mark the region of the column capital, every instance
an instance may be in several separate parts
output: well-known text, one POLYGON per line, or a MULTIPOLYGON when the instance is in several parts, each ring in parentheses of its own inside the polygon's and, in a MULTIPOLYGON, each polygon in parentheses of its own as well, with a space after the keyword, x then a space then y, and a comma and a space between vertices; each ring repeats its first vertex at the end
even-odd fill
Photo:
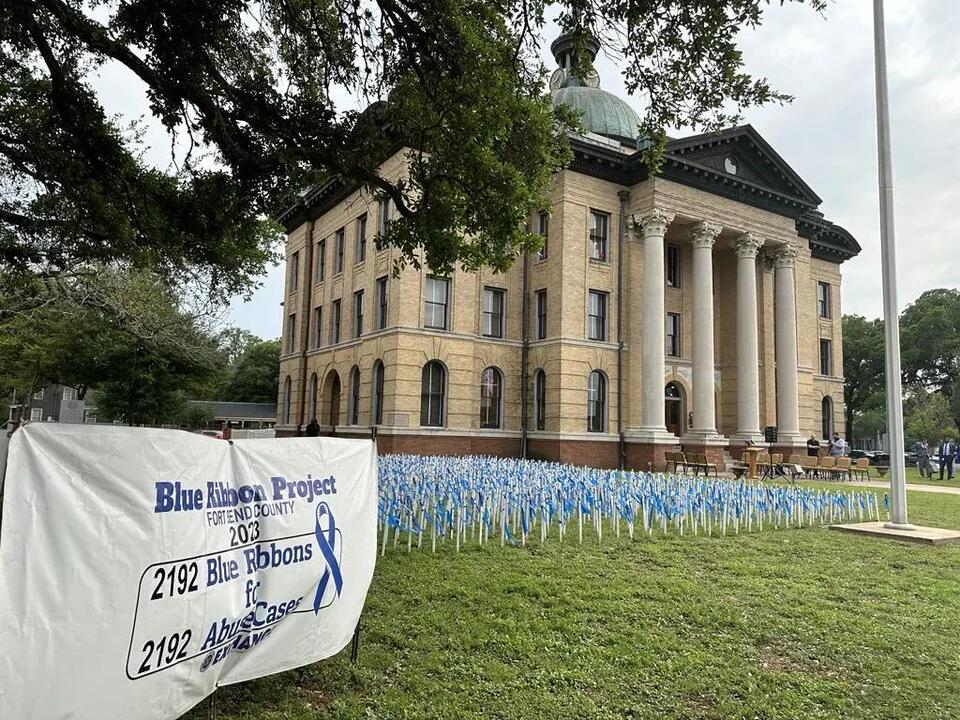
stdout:
POLYGON ((738 258, 746 258, 755 259, 758 253, 759 249, 763 244, 763 240, 752 233, 748 232, 742 234, 734 240, 732 245, 735 253, 738 258))
POLYGON ((646 213, 635 214, 631 216, 631 221, 634 231, 639 233, 641 237, 646 237, 654 235, 664 236, 668 226, 673 220, 675 216, 673 212, 659 208, 654 208, 646 213))
POLYGON ((793 268, 796 260, 799 255, 799 251, 792 245, 786 244, 776 249, 771 258, 773 264, 776 269, 793 268))
POLYGON ((692 225, 689 232, 691 241, 695 248, 701 248, 712 249, 715 242, 716 238, 723 229, 721 224, 705 221, 698 221, 692 225))

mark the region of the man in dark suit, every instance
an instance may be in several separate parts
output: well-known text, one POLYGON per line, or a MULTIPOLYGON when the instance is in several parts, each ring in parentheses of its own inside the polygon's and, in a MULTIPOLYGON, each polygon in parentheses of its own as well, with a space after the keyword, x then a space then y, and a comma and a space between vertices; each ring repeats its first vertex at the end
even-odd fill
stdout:
POLYGON ((939 453, 940 467, 939 476, 940 480, 944 480, 944 470, 947 469, 948 473, 948 479, 952 480, 954 477, 954 467, 953 469, 954 454, 956 450, 956 444, 948 438, 944 438, 941 442, 939 448, 939 453))

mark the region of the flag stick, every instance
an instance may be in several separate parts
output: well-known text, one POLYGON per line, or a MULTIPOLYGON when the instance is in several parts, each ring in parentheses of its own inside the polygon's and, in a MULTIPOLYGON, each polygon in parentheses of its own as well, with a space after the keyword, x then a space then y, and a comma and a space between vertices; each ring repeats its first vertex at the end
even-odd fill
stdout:
POLYGON ((899 336, 891 147, 888 98, 884 11, 883 0, 874 0, 874 35, 879 187, 881 260, 884 314, 887 417, 890 461, 890 490, 891 522, 887 523, 888 527, 907 530, 914 529, 908 521, 906 495, 899 336))

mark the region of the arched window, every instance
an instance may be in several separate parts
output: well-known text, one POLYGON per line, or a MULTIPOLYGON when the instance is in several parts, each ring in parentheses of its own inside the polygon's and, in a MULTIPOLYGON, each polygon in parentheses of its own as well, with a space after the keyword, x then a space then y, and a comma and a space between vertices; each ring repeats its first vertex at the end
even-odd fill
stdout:
POLYGON ((592 432, 604 432, 606 423, 606 407, 607 385, 606 376, 600 371, 596 370, 591 372, 588 379, 587 431, 592 432))
POLYGON ((310 408, 308 420, 309 421, 317 418, 318 402, 318 378, 315 372, 311 375, 310 388, 310 408))
POLYGON ((288 375, 284 382, 282 404, 282 424, 286 425, 290 423, 291 405, 291 379, 288 375))
POLYGON ((339 426, 340 410, 341 384, 338 373, 334 370, 330 370, 325 379, 323 389, 323 395, 329 399, 327 424, 333 427, 339 426))
POLYGON ((832 400, 830 396, 824 396, 821 402, 821 431, 823 439, 830 439, 833 432, 833 413, 832 400))
POLYGON ((443 427, 444 421, 446 376, 445 368, 439 361, 433 360, 424 365, 422 373, 421 400, 421 412, 420 425, 430 427, 443 427))
POLYGON ((351 371, 350 376, 350 395, 349 412, 348 416, 349 420, 348 425, 359 425, 359 419, 360 382, 360 372, 358 367, 354 366, 351 371))
POLYGON ((503 375, 496 367, 488 367, 481 373, 480 402, 480 419, 482 428, 499 428, 501 424, 503 391, 503 375))
POLYGON ((376 425, 382 424, 383 402, 384 378, 384 366, 382 360, 377 360, 374 364, 372 374, 373 390, 372 395, 371 424, 376 425))
POLYGON ((544 369, 538 369, 535 374, 534 379, 534 416, 536 430, 545 430, 546 408, 545 396, 546 392, 546 378, 544 369))

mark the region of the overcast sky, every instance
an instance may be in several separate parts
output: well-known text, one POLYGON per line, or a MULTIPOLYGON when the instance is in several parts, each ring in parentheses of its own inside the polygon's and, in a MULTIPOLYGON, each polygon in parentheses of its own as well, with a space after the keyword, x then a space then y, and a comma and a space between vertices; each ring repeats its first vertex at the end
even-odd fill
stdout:
MULTIPOLYGON (((871 1, 842 0, 829 7, 824 18, 805 6, 769 7, 762 28, 744 34, 742 46, 748 71, 769 78, 774 88, 796 96, 793 104, 750 111, 745 117, 823 199, 821 210, 827 218, 849 230, 864 248, 861 255, 843 265, 843 312, 876 317, 882 313, 881 298, 871 1)), ((887 35, 891 107, 900 308, 929 288, 960 286, 960 247, 960 85, 960 2, 956 0, 887 0, 887 35)), ((230 321, 264 338, 280 335, 283 269, 272 268, 250 301, 234 300, 230 308, 230 321)), ((101 80, 108 110, 136 116, 147 112, 142 95, 131 91, 130 80, 119 71, 107 70, 101 80)), ((625 97, 622 80, 616 65, 601 55, 597 62, 602 87, 625 97)), ((155 126, 147 135, 151 158, 160 163, 169 155, 169 143, 155 126)), ((549 68, 555 66, 547 47, 558 31, 551 24, 544 32, 543 50, 549 68)), ((639 98, 628 98, 639 112, 643 108, 639 98)))

